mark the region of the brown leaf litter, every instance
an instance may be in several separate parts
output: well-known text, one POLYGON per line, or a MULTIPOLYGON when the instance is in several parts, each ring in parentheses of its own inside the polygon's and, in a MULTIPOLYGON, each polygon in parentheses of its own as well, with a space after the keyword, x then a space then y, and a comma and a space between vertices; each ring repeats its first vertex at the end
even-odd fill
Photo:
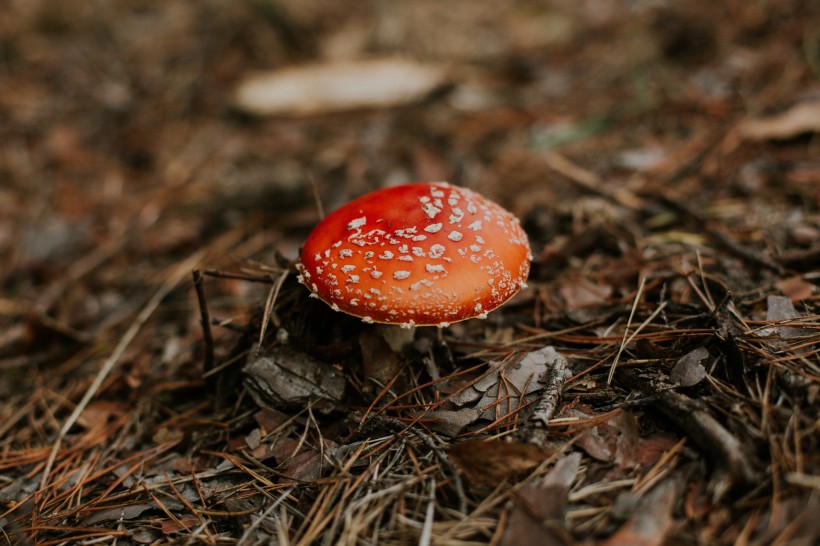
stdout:
POLYGON ((483 544, 817 544, 820 539, 820 202, 817 127, 818 7, 801 1, 645 3, 556 2, 382 2, 170 0, 135 7, 134 2, 8 2, 0 12, 0 469, 0 535, 17 544, 432 544, 452 546, 483 544), (535 255, 528 288, 486 319, 397 334, 334 312, 308 296, 292 275, 292 260, 321 213, 377 187, 422 179, 446 180, 485 193, 520 216, 535 255), (257 74, 265 103, 237 99, 257 74))

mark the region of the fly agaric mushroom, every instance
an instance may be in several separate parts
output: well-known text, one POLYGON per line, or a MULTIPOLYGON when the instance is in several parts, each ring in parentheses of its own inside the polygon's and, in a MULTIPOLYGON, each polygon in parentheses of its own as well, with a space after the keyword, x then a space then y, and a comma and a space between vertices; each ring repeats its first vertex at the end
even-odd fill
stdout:
POLYGON ((482 318, 509 299, 525 285, 532 258, 527 238, 517 218, 497 204, 472 191, 442 182, 409 184, 386 188, 364 195, 333 212, 316 226, 305 242, 297 267, 300 281, 317 297, 335 309, 361 318, 366 322, 400 324, 407 328, 417 325, 447 326, 451 323, 475 317, 482 318))

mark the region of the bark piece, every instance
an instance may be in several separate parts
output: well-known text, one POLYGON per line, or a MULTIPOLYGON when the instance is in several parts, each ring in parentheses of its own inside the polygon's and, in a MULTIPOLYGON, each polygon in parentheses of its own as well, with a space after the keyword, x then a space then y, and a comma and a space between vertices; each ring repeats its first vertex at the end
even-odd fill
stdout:
POLYGON ((312 403, 315 409, 324 412, 333 411, 344 395, 345 383, 343 375, 327 363, 321 362, 306 354, 287 347, 276 347, 268 353, 252 358, 244 370, 246 377, 245 382, 257 404, 263 407, 271 406, 281 408, 303 407, 312 403))

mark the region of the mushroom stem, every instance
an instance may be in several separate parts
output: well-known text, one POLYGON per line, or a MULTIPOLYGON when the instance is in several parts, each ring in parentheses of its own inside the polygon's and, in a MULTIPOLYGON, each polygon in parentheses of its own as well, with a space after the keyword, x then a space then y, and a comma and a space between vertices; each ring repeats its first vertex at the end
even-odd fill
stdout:
POLYGON ((411 326, 408 328, 398 328, 394 325, 378 323, 374 325, 377 332, 388 344, 394 352, 399 353, 403 351, 406 347, 415 340, 416 326, 411 326))

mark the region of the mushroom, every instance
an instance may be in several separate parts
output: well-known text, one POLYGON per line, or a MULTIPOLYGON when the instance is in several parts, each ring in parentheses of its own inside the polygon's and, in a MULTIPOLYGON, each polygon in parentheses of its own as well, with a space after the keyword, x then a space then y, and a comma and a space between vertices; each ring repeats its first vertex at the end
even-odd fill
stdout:
POLYGON ((297 267, 300 281, 317 297, 335 309, 361 318, 366 322, 399 324, 407 328, 424 325, 447 326, 451 323, 475 317, 484 318, 525 286, 532 258, 527 238, 517 218, 497 204, 470 190, 441 182, 398 185, 371 192, 334 211, 316 226, 304 244, 297 267))

